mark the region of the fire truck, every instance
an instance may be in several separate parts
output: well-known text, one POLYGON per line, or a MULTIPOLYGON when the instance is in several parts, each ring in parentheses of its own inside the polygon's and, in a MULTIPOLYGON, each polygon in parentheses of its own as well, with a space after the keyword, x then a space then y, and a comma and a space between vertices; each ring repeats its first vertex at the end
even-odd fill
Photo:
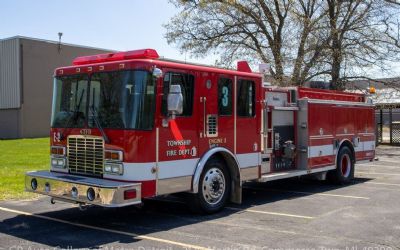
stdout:
POLYGON ((111 207, 117 207, 142 204, 143 199, 178 193, 188 193, 191 198, 191 205, 206 213, 213 213, 223 208, 227 202, 242 203, 242 184, 251 181, 264 182, 281 179, 309 175, 322 179, 329 179, 337 183, 348 183, 354 176, 355 163, 373 160, 375 155, 375 133, 374 108, 367 95, 327 90, 298 87, 279 88, 264 85, 262 74, 252 72, 246 61, 239 61, 237 71, 164 59, 153 49, 138 50, 79 57, 72 61, 72 66, 57 68, 54 73, 54 86, 50 138, 50 171, 38 171, 25 173, 25 190, 49 196, 54 200, 111 207))

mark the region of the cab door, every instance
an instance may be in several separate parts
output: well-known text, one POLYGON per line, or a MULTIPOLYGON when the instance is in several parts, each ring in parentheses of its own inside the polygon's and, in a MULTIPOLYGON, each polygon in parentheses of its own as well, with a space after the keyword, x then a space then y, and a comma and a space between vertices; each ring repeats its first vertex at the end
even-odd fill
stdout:
POLYGON ((223 147, 233 152, 234 125, 233 112, 233 77, 228 75, 222 75, 214 73, 203 73, 202 77, 199 81, 199 85, 201 86, 201 92, 199 102, 200 111, 199 120, 200 131, 199 136, 199 147, 202 154, 215 147, 223 147))
POLYGON ((256 98, 259 94, 259 88, 257 88, 255 79, 251 79, 239 77, 238 76, 236 84, 236 125, 236 156, 239 162, 241 168, 252 168, 257 171, 256 167, 260 165, 261 156, 260 151, 261 145, 260 128, 261 122, 260 118, 261 114, 260 109, 260 105, 256 105, 256 98))
POLYGON ((237 119, 236 123, 237 135, 237 153, 242 154, 254 152, 259 151, 259 139, 260 141, 258 130, 259 125, 256 118, 257 111, 256 100, 256 88, 255 81, 251 79, 242 78, 238 78, 237 83, 236 92, 237 106, 236 110, 237 119))
POLYGON ((164 68, 162 81, 160 110, 158 120, 158 148, 157 194, 171 193, 190 190, 192 176, 199 157, 198 152, 198 130, 197 111, 194 102, 196 96, 195 85, 195 73, 189 71, 174 69, 168 69, 164 68), (178 115, 173 119, 168 115, 167 101, 169 90, 171 85, 180 85, 183 99, 183 110, 182 114, 178 115))

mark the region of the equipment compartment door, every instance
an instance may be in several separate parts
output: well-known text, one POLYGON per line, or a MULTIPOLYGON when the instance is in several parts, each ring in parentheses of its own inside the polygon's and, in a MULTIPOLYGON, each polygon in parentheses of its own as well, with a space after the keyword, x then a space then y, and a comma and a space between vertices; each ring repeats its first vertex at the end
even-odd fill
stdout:
POLYGON ((273 130, 272 139, 273 141, 272 146, 273 150, 272 161, 272 168, 274 172, 279 171, 284 171, 296 168, 295 167, 295 163, 296 147, 294 146, 296 142, 295 139, 294 122, 295 116, 293 111, 272 110, 271 114, 272 132, 273 130))
POLYGON ((335 157, 336 151, 334 147, 334 141, 335 137, 334 130, 334 124, 343 117, 346 117, 346 113, 344 116, 341 109, 335 109, 332 104, 310 103, 308 107, 308 112, 309 142, 309 157, 308 164, 310 168, 315 168, 334 165, 335 163, 335 157))

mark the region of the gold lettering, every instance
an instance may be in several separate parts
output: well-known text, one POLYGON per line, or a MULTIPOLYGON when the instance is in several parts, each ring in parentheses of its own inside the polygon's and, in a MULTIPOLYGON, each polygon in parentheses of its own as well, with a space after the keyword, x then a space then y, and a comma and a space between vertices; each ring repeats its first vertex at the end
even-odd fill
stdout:
POLYGON ((209 144, 219 144, 226 143, 226 138, 213 138, 209 139, 209 144))

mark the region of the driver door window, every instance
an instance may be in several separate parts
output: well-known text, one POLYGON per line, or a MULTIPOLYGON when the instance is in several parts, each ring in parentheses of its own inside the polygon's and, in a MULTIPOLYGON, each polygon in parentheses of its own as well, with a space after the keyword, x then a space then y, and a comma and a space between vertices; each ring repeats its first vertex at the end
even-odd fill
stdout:
POLYGON ((193 111, 193 106, 194 84, 194 76, 189 74, 169 72, 165 74, 163 81, 163 87, 162 108, 162 112, 163 116, 168 116, 167 104, 167 100, 169 89, 171 85, 180 85, 182 93, 183 99, 183 112, 180 116, 191 116, 193 111))

